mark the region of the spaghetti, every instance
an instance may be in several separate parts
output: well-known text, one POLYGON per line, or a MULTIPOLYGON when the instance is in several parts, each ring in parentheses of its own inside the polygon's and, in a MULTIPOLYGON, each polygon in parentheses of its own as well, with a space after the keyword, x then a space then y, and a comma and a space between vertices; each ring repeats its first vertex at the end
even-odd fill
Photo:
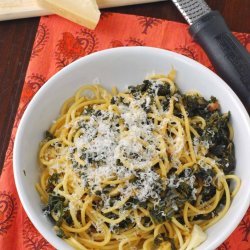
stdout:
POLYGON ((35 186, 46 206, 43 211, 54 221, 56 234, 76 249, 149 249, 192 249, 206 239, 205 230, 217 222, 227 212, 232 198, 240 187, 240 180, 233 172, 235 167, 233 145, 233 130, 229 122, 229 113, 221 114, 217 100, 213 97, 208 101, 197 93, 181 94, 174 83, 175 71, 171 71, 169 75, 154 75, 143 81, 142 85, 130 86, 126 92, 119 92, 114 88, 110 93, 99 85, 87 85, 80 88, 73 97, 69 98, 62 106, 60 115, 50 128, 41 144, 39 155, 39 161, 42 167, 41 181, 35 186), (229 187, 230 181, 235 183, 232 191, 229 187))

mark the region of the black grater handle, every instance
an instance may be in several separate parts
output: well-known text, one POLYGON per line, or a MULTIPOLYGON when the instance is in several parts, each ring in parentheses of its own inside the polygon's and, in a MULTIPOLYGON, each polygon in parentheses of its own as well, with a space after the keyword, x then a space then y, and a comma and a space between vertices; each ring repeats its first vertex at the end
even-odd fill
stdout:
POLYGON ((207 54, 217 72, 225 81, 235 92, 240 98, 247 109, 250 113, 250 55, 248 52, 233 35, 230 31, 225 22, 223 18, 218 11, 211 11, 200 18, 191 25, 189 30, 194 39, 201 45, 207 54))

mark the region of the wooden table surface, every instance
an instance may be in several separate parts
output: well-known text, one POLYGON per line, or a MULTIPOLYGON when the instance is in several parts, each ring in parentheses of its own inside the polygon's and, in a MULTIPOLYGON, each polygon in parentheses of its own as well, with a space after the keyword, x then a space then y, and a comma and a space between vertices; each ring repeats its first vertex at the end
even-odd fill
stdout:
MULTIPOLYGON (((39 21, 39 18, 28 18, 30 19, 17 20, 2 22, 0 24, 0 173, 2 168, 6 151, 10 137, 12 128, 18 105, 31 52, 32 47, 39 21)), ((230 29, 234 31, 250 33, 250 0, 207 0, 207 2, 212 9, 219 10, 224 17, 230 29)), ((140 5, 107 9, 107 11, 122 13, 142 15, 182 22, 186 22, 172 3, 170 0, 164 2, 140 5)))

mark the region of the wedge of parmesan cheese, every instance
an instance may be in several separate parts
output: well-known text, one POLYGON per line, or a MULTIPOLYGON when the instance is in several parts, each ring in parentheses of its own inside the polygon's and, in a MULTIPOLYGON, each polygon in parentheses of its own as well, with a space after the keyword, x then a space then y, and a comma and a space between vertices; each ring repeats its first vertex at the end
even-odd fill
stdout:
POLYGON ((207 234, 204 232, 202 230, 199 225, 194 225, 191 235, 191 239, 186 249, 187 250, 193 250, 197 248, 195 247, 198 247, 201 243, 205 241, 207 237, 207 234))
POLYGON ((97 5, 96 0, 39 0, 39 3, 45 8, 76 23, 86 27, 90 29, 94 29, 96 26, 100 18, 100 12, 97 5))

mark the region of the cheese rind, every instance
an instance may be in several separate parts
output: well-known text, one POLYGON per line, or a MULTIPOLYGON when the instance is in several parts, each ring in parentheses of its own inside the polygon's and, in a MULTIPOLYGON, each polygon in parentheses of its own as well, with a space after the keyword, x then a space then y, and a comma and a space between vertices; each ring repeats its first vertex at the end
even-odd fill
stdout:
POLYGON ((64 17, 76 23, 86 27, 90 29, 94 29, 96 26, 100 18, 100 12, 97 5, 96 0, 73 0, 75 1, 69 0, 39 0, 39 3, 44 7, 48 9, 54 13, 64 17))

